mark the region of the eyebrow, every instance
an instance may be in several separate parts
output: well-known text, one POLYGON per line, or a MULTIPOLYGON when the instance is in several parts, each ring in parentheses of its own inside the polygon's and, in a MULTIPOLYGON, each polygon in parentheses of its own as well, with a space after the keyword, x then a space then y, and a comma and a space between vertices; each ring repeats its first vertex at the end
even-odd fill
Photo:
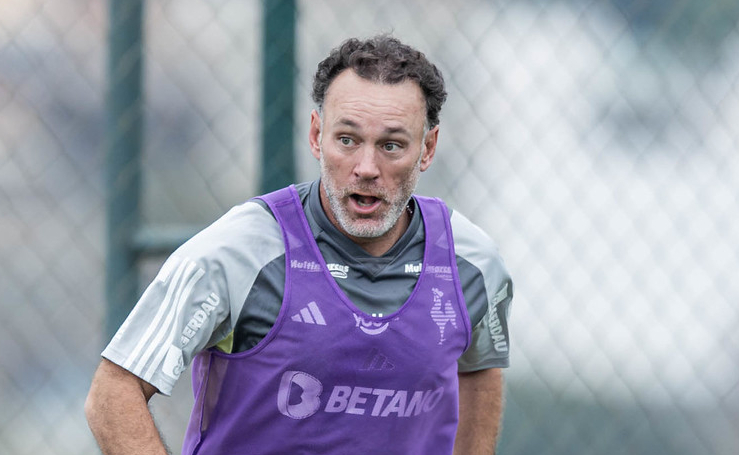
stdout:
MULTIPOLYGON (((407 129, 403 127, 387 127, 384 131, 385 135, 398 134, 402 134, 407 136, 412 137, 411 133, 407 129)), ((357 129, 361 129, 358 123, 350 119, 345 118, 341 118, 335 123, 357 129)))
POLYGON ((348 126, 354 128, 359 128, 359 124, 349 119, 344 118, 340 118, 336 123, 340 125, 348 126))

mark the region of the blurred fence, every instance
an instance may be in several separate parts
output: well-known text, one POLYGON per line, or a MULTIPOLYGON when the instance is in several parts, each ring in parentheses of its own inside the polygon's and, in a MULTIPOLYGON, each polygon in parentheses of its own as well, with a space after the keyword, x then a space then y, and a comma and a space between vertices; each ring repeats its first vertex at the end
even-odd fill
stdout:
MULTIPOLYGON (((496 238, 517 286, 512 315, 512 366, 507 372, 507 405, 500 454, 736 454, 739 450, 739 164, 739 3, 732 0, 488 1, 305 1, 297 2, 295 144, 298 180, 314 179, 318 170, 306 147, 312 73, 317 62, 345 37, 391 32, 425 51, 443 69, 451 96, 442 113, 442 130, 436 162, 421 180, 419 192, 443 197, 496 238)), ((107 4, 86 0, 0 2, 0 318, 0 454, 64 454, 97 453, 81 412, 85 394, 104 343, 105 185, 104 177, 107 4)), ((204 225, 260 189, 262 22, 261 1, 148 0, 144 12, 144 69, 142 219, 146 226, 204 225)), ((172 399, 156 397, 152 405, 166 439, 177 453, 190 407, 188 379, 182 378, 172 399)), ((141 260, 142 283, 152 278, 163 258, 141 260)))

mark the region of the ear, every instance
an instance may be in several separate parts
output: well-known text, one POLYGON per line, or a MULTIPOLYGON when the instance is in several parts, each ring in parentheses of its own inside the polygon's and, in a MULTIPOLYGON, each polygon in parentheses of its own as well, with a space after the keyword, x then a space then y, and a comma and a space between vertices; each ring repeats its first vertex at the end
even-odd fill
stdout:
POLYGON ((321 140, 321 118, 319 113, 314 109, 311 113, 311 117, 309 133, 309 142, 312 154, 316 159, 320 159, 320 152, 321 148, 320 144, 321 140))
POLYGON ((439 125, 437 125, 427 133, 425 138, 424 145, 423 155, 421 159, 420 165, 420 169, 422 172, 428 169, 432 162, 435 155, 435 152, 438 139, 439 129, 439 125))

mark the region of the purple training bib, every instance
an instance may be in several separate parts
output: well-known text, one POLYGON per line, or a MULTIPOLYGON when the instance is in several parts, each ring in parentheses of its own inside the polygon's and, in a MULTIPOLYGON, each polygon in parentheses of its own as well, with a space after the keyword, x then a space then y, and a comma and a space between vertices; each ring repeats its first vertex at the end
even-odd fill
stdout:
POLYGON ((263 196, 282 229, 286 253, 286 280, 283 303, 278 318, 267 336, 250 351, 228 355, 212 348, 197 355, 193 363, 193 385, 195 404, 185 437, 183 454, 382 454, 452 454, 458 418, 457 360, 469 344, 470 326, 458 276, 448 213, 441 200, 415 196, 425 227, 425 249, 422 271, 411 295, 398 311, 389 315, 369 315, 359 310, 342 292, 330 274, 310 230, 298 194, 293 186, 263 196))

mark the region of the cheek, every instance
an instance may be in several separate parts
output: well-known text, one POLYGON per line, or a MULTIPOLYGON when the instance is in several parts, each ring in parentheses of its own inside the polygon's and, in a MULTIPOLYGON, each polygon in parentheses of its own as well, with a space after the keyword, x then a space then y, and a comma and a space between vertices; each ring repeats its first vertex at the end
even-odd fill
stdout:
POLYGON ((324 173, 330 174, 330 178, 333 180, 340 180, 347 167, 346 164, 330 156, 331 155, 327 156, 325 152, 321 160, 321 167, 324 173))
POLYGON ((401 185, 405 185, 409 183, 416 173, 420 172, 415 161, 411 164, 395 170, 393 174, 393 180, 401 185))
POLYGON ((327 168, 339 173, 351 174, 357 164, 356 157, 350 154, 345 154, 338 150, 332 150, 327 147, 324 147, 324 159, 327 168))

